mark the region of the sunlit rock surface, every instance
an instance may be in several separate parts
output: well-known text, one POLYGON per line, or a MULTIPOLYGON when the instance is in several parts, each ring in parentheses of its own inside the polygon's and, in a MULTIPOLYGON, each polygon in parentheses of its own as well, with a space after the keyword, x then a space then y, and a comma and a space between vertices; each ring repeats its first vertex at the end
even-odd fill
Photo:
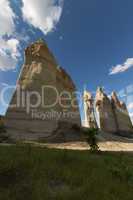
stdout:
POLYGON ((17 88, 13 96, 9 107, 6 114, 6 118, 5 122, 7 127, 11 132, 22 133, 29 135, 35 133, 39 138, 39 134, 45 134, 46 136, 52 133, 58 126, 58 122, 62 121, 66 121, 72 124, 76 124, 80 127, 81 122, 78 104, 75 92, 76 88, 70 76, 66 72, 65 70, 58 66, 57 62, 53 55, 48 48, 46 44, 43 40, 39 40, 28 47, 25 51, 25 61, 20 74, 17 84, 17 88), (21 104, 16 107, 10 107, 15 104, 21 104))
POLYGON ((133 128, 132 124, 127 108, 125 103, 120 101, 119 100, 116 93, 114 91, 111 96, 111 101, 113 109, 116 122, 117 130, 117 132, 124 135, 132 133, 133 135, 133 128))

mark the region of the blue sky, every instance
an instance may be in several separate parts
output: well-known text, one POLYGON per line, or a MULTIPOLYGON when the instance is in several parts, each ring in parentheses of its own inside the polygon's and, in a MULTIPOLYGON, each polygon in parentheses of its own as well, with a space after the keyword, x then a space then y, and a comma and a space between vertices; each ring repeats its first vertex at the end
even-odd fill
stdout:
MULTIPOLYGON (((105 0, 84 0, 80 1, 74 0, 27 0, 1 0, 0 11, 1 14, 2 4, 8 8, 9 19, 3 15, 0 14, 0 25, 3 31, 0 31, 0 41, 3 46, 2 52, 0 48, 0 89, 3 88, 5 83, 10 85, 15 84, 17 78, 23 62, 23 49, 30 43, 41 37, 45 39, 58 61, 60 66, 62 66, 69 72, 77 86, 78 90, 82 91, 85 85, 89 91, 95 91, 98 86, 103 86, 108 93, 115 89, 118 92, 124 89, 124 92, 129 86, 131 87, 133 83, 133 11, 132 13, 133 4, 133 0, 113 0, 109 1, 105 0), (3 54, 3 51, 8 52, 11 60, 7 63, 2 60, 1 51, 3 54), (109 74, 113 66, 112 75, 109 74), (7 28, 4 24, 8 24, 7 28), (13 66, 9 66, 11 62, 13 66), (11 40, 13 42, 7 42, 11 40)), ((130 90, 128 103, 130 104, 130 111, 132 114, 133 90, 130 90)), ((0 113, 4 112, 5 108, 0 105, 0 113)), ((9 99, 11 94, 8 94, 7 99, 9 99)))

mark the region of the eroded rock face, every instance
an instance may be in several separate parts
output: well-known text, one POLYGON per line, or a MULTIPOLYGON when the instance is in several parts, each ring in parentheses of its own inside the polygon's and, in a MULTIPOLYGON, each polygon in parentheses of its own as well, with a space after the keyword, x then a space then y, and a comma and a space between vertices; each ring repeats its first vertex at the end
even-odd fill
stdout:
POLYGON ((104 132, 108 132, 115 133, 117 132, 117 128, 115 120, 114 114, 111 103, 109 98, 104 92, 102 88, 98 88, 96 94, 95 100, 97 113, 98 113, 98 118, 100 126, 100 129, 104 131, 104 132))
POLYGON ((0 115, 0 129, 4 127, 4 117, 0 115))
POLYGON ((119 100, 116 93, 114 91, 111 96, 111 101, 113 109, 116 122, 117 128, 117 132, 124 135, 124 134, 128 133, 126 134, 130 133, 128 134, 132 133, 133 135, 133 128, 132 124, 127 108, 125 103, 120 101, 119 100))
POLYGON ((33 44, 28 47, 25 51, 25 62, 22 68, 17 84, 17 88, 14 94, 9 107, 6 114, 6 126, 10 129, 22 130, 26 133, 45 133, 49 134, 53 132, 58 126, 58 122, 62 121, 66 121, 73 124, 81 125, 81 121, 80 116, 78 104, 75 92, 76 88, 72 80, 65 70, 59 67, 56 60, 48 48, 46 44, 43 40, 39 40, 33 44), (11 105, 20 103, 16 106, 12 108, 11 105))
POLYGON ((133 128, 131 120, 125 103, 120 101, 119 100, 116 93, 114 92, 112 93, 111 98, 111 99, 105 94, 101 88, 98 88, 96 95, 96 100, 95 98, 96 103, 96 107, 98 115, 99 115, 100 129, 104 131, 105 132, 115 133, 122 136, 128 137, 132 137, 133 135, 133 128))
POLYGON ((95 116, 94 109, 94 100, 92 94, 90 92, 84 91, 83 99, 84 103, 84 107, 85 119, 85 127, 92 128, 98 128, 95 116))

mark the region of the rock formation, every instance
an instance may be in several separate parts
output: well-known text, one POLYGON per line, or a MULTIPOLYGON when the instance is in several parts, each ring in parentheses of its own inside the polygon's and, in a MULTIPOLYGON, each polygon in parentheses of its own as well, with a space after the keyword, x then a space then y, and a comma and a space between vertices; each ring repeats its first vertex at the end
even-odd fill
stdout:
MULTIPOLYGON (((59 66, 55 58, 48 48, 46 44, 43 40, 39 40, 31 45, 25 50, 25 62, 22 68, 17 84, 16 91, 15 91, 5 117, 4 122, 8 132, 15 138, 22 139, 35 139, 52 137, 54 133, 54 140, 58 132, 61 138, 63 133, 67 134, 67 132, 71 130, 74 136, 77 131, 78 134, 77 127, 81 127, 81 122, 79 108, 77 99, 76 94, 76 88, 71 78, 64 69, 59 66), (72 127, 76 127, 76 130, 72 127)), ((132 135, 133 131, 132 125, 126 106, 123 102, 120 102, 115 92, 112 94, 111 99, 105 94, 102 88, 98 88, 96 95, 95 101, 96 109, 98 114, 98 118, 101 130, 108 133, 116 133, 123 136, 127 136, 132 135)), ((84 92, 84 98, 85 120, 87 123, 86 125, 90 128, 97 128, 94 110, 94 101, 92 96, 89 92, 84 92)))
POLYGON ((132 124, 127 108, 125 103, 120 101, 119 100, 116 93, 114 91, 111 96, 111 100, 112 106, 113 109, 116 122, 117 129, 117 133, 122 134, 120 135, 124 135, 128 134, 133 133, 133 128, 132 124))
POLYGON ((96 108, 99 118, 100 125, 100 129, 105 132, 118 134, 119 135, 123 136, 132 137, 133 133, 133 128, 127 108, 124 102, 119 101, 119 100, 115 92, 112 93, 111 98, 111 99, 103 92, 102 88, 98 88, 98 89, 96 93, 96 98, 95 100, 96 104, 96 108))
POLYGON ((0 114, 0 129, 4 127, 4 116, 3 118, 0 114))
POLYGON ((84 100, 84 105, 85 121, 85 127, 92 128, 98 128, 95 116, 94 107, 94 100, 92 94, 90 92, 84 91, 83 102, 84 100))
POLYGON ((98 118, 100 126, 100 129, 104 131, 104 132, 108 132, 115 133, 117 132, 116 122, 115 121, 114 114, 113 112, 111 103, 109 98, 104 92, 102 88, 98 88, 96 94, 95 102, 96 104, 96 109, 98 114, 98 118))
POLYGON ((5 122, 8 129, 11 130, 16 130, 18 133, 23 131, 26 134, 35 133, 35 138, 40 134, 47 135, 51 134, 58 126, 58 122, 62 121, 65 122, 65 121, 80 126, 81 124, 79 109, 77 100, 75 92, 76 88, 72 80, 65 70, 58 66, 57 62, 53 55, 48 48, 46 44, 43 40, 39 40, 28 47, 25 51, 25 62, 22 68, 17 84, 17 88, 13 96, 9 107, 6 114, 6 118, 5 122), (12 106, 16 104, 18 106, 12 106))

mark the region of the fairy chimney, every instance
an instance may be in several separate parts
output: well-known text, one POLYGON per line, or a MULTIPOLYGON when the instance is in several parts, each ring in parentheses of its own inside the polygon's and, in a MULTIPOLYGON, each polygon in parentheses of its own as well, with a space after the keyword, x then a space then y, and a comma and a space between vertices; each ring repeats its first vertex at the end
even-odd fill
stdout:
POLYGON ((44 40, 40 39, 26 48, 25 53, 25 61, 23 66, 19 77, 17 83, 17 88, 13 96, 6 114, 6 125, 9 130, 15 130, 19 133, 21 132, 26 133, 26 140, 29 135, 34 133, 35 138, 39 138, 39 134, 46 136, 52 133, 57 127, 59 122, 68 122, 72 124, 76 124, 79 126, 81 125, 81 121, 80 116, 78 103, 75 92, 76 92, 76 88, 70 76, 66 72, 63 68, 59 67, 57 62, 44 40))
POLYGON ((99 87, 97 90, 95 99, 96 109, 97 113, 100 126, 100 129, 105 132, 116 133, 117 131, 117 129, 115 121, 114 114, 113 112, 111 103, 109 97, 104 93, 103 89, 99 87))
POLYGON ((113 92, 111 96, 111 101, 113 109, 114 114, 115 116, 117 128, 117 132, 122 135, 124 136, 125 134, 125 137, 128 133, 128 136, 131 132, 133 135, 133 127, 128 111, 125 103, 120 101, 119 100, 117 96, 116 92, 113 92))
POLYGON ((90 92, 84 91, 83 99, 84 103, 84 108, 85 118, 84 122, 85 120, 85 127, 92 128, 98 128, 95 116, 94 105, 94 100, 92 94, 90 92))

